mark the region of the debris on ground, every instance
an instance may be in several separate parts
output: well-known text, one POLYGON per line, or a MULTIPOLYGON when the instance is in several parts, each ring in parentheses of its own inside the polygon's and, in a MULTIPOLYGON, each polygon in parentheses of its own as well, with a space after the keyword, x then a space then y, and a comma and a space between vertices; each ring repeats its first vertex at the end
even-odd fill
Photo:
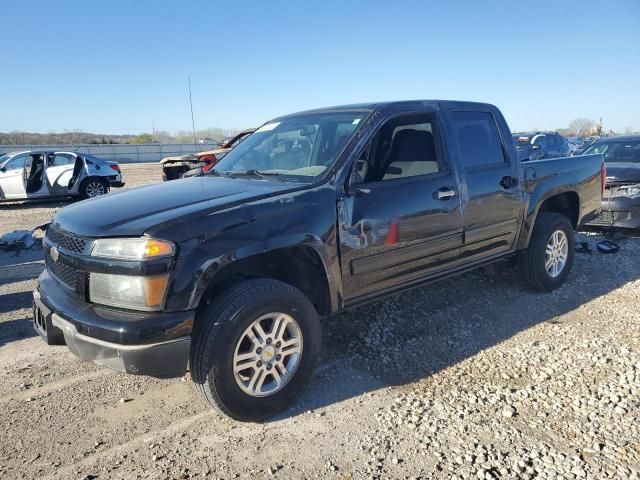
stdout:
POLYGON ((42 236, 41 232, 45 231, 48 224, 40 225, 30 230, 15 230, 0 236, 0 250, 9 251, 18 251, 30 249, 37 245, 41 245, 42 240, 42 236))
POLYGON ((592 254, 592 250, 589 247, 588 242, 584 241, 580 241, 582 242, 578 242, 578 246, 577 244, 575 248, 576 253, 591 254, 592 254))
POLYGON ((603 240, 605 241, 598 242, 596 246, 599 252, 605 254, 609 254, 616 253, 618 252, 620 248, 618 244, 612 241, 608 240, 603 240))

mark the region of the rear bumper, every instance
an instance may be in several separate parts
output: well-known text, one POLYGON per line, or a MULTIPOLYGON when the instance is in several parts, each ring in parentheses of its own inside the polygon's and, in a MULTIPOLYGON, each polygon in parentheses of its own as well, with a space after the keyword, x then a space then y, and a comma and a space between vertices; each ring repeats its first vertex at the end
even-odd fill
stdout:
POLYGON ((124 187, 125 185, 125 183, 121 181, 110 181, 110 186, 113 187, 117 188, 124 187))
POLYGON ((613 198, 603 199, 600 214, 593 220, 586 225, 591 226, 637 229, 640 229, 640 198, 622 197, 611 197, 613 198))
POLYGON ((95 307, 63 289, 45 270, 40 277, 38 289, 34 293, 34 329, 49 345, 65 344, 73 354, 82 359, 122 372, 164 378, 181 376, 187 371, 194 311, 184 312, 144 314, 111 310, 95 307))

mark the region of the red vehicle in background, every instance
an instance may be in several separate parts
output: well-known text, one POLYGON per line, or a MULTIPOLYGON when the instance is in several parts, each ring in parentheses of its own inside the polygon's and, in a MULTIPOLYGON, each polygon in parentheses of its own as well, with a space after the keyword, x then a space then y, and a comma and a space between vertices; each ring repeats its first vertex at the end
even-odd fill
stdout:
POLYGON ((237 135, 224 139, 219 147, 215 149, 197 153, 179 156, 167 157, 161 160, 163 181, 174 180, 185 177, 198 176, 209 171, 213 166, 231 150, 256 130, 255 128, 240 131, 237 135))

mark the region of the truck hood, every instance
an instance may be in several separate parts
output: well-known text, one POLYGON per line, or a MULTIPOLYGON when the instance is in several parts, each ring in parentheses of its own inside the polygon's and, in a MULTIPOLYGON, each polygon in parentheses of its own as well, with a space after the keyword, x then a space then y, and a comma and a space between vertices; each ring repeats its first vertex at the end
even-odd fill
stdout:
POLYGON ((623 182, 625 183, 632 182, 640 183, 640 164, 634 163, 623 163, 613 162, 611 163, 606 163, 607 184, 611 184, 623 182))
POLYGON ((59 228, 78 235, 90 237, 125 236, 140 236, 153 227, 189 217, 208 214, 220 209, 274 195, 289 190, 300 187, 300 184, 284 183, 250 179, 203 176, 151 185, 109 194, 70 205, 60 210, 53 219, 53 224, 59 228))

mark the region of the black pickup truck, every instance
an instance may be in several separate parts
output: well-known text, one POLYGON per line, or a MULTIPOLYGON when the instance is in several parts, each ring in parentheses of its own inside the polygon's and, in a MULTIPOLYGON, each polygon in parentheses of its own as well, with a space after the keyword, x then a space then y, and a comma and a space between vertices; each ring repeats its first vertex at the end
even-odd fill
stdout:
POLYGON ((77 356, 124 372, 164 377, 180 376, 189 371, 195 386, 214 407, 236 419, 257 421, 289 405, 311 375, 320 350, 322 318, 363 303, 510 256, 514 257, 525 285, 538 291, 550 291, 564 284, 574 259, 574 230, 593 218, 600 207, 603 184, 602 155, 534 161, 520 165, 510 130, 498 109, 488 104, 446 101, 410 101, 343 106, 298 113, 269 121, 228 154, 205 176, 144 187, 73 204, 58 212, 43 239, 46 266, 34 295, 34 327, 49 344, 65 344, 77 356))

